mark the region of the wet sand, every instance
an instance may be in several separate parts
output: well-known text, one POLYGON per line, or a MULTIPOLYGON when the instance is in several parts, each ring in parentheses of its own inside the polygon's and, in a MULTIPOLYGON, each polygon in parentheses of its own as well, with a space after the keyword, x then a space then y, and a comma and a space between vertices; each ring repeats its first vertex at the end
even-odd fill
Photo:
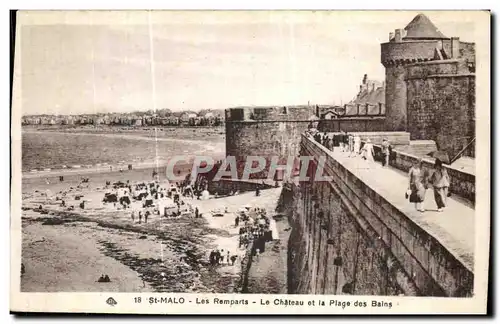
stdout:
POLYGON ((72 227, 60 226, 47 226, 35 223, 24 228, 23 235, 23 263, 27 269, 21 280, 21 291, 43 292, 98 292, 102 291, 111 292, 147 292, 152 290, 149 284, 145 284, 138 276, 136 272, 113 258, 103 255, 97 248, 94 240, 90 239, 84 228, 80 228, 76 222, 72 227), (98 278, 105 273, 110 277, 111 283, 97 283, 98 278))

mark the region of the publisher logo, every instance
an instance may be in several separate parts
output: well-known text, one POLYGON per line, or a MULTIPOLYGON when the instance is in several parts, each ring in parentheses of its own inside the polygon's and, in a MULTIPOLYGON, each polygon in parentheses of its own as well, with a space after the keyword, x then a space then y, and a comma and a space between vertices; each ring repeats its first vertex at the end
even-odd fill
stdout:
POLYGON ((115 306, 117 303, 115 299, 111 297, 109 297, 106 301, 107 304, 111 306, 115 306))

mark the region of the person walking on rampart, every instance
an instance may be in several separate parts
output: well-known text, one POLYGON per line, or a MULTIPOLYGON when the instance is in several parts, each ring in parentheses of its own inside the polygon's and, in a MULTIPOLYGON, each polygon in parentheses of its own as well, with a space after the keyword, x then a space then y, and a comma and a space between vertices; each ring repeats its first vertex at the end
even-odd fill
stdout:
POLYGON ((321 135, 318 133, 316 133, 313 137, 316 142, 320 143, 321 139, 321 135))
POLYGON ((353 147, 354 152, 353 152, 355 157, 356 156, 360 153, 361 147, 361 137, 360 139, 359 135, 355 135, 354 138, 354 149, 353 147))
POLYGON ((410 169, 408 174, 409 178, 409 190, 410 192, 409 201, 415 204, 416 211, 425 212, 424 205, 425 194, 426 190, 424 184, 425 179, 424 172, 422 168, 422 160, 415 160, 414 164, 410 169))
POLYGON ((334 151, 336 147, 339 147, 340 145, 340 136, 342 135, 338 135, 334 134, 331 138, 331 150, 334 151))
POLYGON ((363 157, 368 161, 374 161, 374 157, 373 159, 374 153, 374 149, 370 139, 368 138, 366 141, 365 145, 363 147, 363 157))
POLYGON ((384 138, 381 146, 382 160, 382 166, 388 167, 389 165, 390 150, 390 146, 389 141, 385 138, 384 138))
POLYGON ((345 144, 345 152, 346 152, 350 153, 347 155, 350 157, 352 149, 352 137, 351 135, 347 135, 346 141, 345 144))
POLYGON ((349 135, 348 141, 349 153, 349 157, 352 157, 353 156, 354 148, 354 137, 353 135, 349 135))
POLYGON ((344 141, 344 152, 349 152, 350 150, 349 146, 350 140, 350 135, 346 132, 344 132, 343 143, 344 141))
POLYGON ((448 189, 450 184, 449 176, 440 159, 436 159, 434 167, 434 172, 431 177, 431 182, 433 186, 434 193, 434 197, 438 208, 438 212, 442 212, 446 206, 446 202, 448 193, 448 189))
POLYGON ((337 145, 336 144, 336 137, 335 135, 331 135, 329 138, 329 149, 333 152, 335 148, 335 146, 339 146, 337 145))

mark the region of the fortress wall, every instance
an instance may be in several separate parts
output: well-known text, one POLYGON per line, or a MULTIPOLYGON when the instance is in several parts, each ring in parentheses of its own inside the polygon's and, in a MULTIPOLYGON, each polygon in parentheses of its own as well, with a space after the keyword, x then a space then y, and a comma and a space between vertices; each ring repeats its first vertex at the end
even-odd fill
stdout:
MULTIPOLYGON (((470 296, 473 288, 473 273, 433 237, 412 221, 406 215, 390 204, 381 196, 331 157, 327 155, 325 170, 327 174, 333 177, 333 182, 303 182, 293 187, 294 204, 291 220, 292 231, 289 241, 289 292, 299 294, 320 294, 324 292, 332 294, 377 295, 387 295, 470 296)), ((302 155, 320 156, 324 154, 320 146, 311 139, 304 136, 302 144, 302 155)))
POLYGON ((307 130, 310 123, 309 121, 296 122, 280 121, 269 121, 261 122, 250 121, 246 122, 226 122, 226 156, 235 156, 238 166, 238 174, 240 177, 243 172, 245 161, 248 156, 257 156, 264 157, 267 162, 266 168, 261 173, 252 175, 251 178, 267 178, 267 171, 271 160, 274 156, 281 158, 281 163, 286 163, 286 159, 290 156, 298 157, 300 139, 300 135, 307 130))
POLYGON ((385 130, 390 131, 405 131, 407 123, 407 109, 406 105, 407 101, 406 93, 405 72, 404 66, 399 65, 395 66, 386 67, 386 91, 385 95, 386 115, 386 121, 385 130))
MULTIPOLYGON (((446 64, 415 66, 409 67, 412 78, 407 78, 407 93, 408 129, 412 140, 435 140, 439 150, 446 151, 451 159, 463 149, 475 137, 475 76, 471 74, 430 74, 434 72, 442 72, 451 68, 452 64, 446 64)), ((474 156, 473 149, 467 154, 474 156)))
POLYGON ((318 130, 321 132, 337 132, 341 131, 352 132, 368 132, 381 131, 385 130, 385 116, 379 117, 362 117, 348 118, 350 117, 334 119, 326 120, 320 120, 318 124, 318 130))

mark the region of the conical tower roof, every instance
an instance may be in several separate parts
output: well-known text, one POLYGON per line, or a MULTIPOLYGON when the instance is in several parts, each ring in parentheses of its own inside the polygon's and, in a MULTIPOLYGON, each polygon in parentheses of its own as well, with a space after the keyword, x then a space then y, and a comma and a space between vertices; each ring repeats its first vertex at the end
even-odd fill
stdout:
POLYGON ((436 39, 449 39, 445 35, 440 32, 436 26, 432 23, 428 17, 423 14, 419 14, 405 27, 406 33, 404 39, 412 40, 417 39, 429 40, 436 39))

